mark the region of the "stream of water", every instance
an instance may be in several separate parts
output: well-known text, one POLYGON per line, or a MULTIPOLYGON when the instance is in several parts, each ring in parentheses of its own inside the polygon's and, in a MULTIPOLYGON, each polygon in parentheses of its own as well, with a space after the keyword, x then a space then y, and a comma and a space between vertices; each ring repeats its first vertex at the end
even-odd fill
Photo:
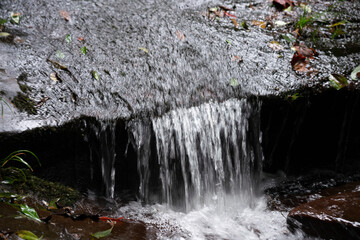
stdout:
POLYGON ((222 103, 209 103, 187 109, 178 109, 156 118, 147 123, 135 121, 128 126, 132 136, 132 143, 137 150, 140 185, 139 190, 141 201, 131 203, 118 209, 116 215, 145 222, 149 228, 156 228, 158 239, 305 239, 301 233, 290 233, 286 227, 286 212, 271 211, 267 209, 266 199, 261 192, 261 165, 262 161, 261 142, 261 133, 259 127, 259 103, 244 99, 240 100, 233 99, 222 103), (151 145, 155 140, 155 148, 151 145))

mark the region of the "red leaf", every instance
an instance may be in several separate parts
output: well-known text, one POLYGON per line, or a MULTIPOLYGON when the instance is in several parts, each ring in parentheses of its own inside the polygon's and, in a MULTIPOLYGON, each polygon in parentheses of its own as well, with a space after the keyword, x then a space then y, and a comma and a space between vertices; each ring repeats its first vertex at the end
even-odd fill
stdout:
POLYGON ((111 220, 109 221, 118 222, 123 222, 121 220, 125 219, 124 218, 124 217, 117 218, 105 217, 99 217, 99 220, 106 221, 111 220))
POLYGON ((296 49, 297 53, 311 59, 313 59, 313 56, 318 56, 318 53, 314 50, 316 49, 310 48, 309 48, 302 43, 300 43, 300 45, 297 43, 295 43, 293 47, 296 49))
POLYGON ((275 7, 281 10, 284 9, 288 8, 290 6, 294 6, 294 2, 291 0, 274 0, 272 1, 275 7))
POLYGON ((291 64, 294 70, 296 71, 305 72, 309 71, 309 70, 306 66, 309 62, 305 56, 296 52, 295 52, 291 61, 291 64))
POLYGON ((61 17, 62 17, 67 21, 71 20, 70 19, 70 16, 68 12, 66 11, 60 10, 59 13, 61 17))
POLYGON ((225 11, 224 14, 230 17, 236 18, 236 16, 229 13, 225 11))

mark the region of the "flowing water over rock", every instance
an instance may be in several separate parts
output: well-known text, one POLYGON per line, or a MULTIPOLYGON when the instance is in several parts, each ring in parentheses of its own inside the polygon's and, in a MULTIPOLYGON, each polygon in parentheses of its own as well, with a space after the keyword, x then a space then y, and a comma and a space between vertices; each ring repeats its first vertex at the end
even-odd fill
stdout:
POLYGON ((135 121, 130 123, 129 130, 133 136, 132 144, 137 148, 138 160, 138 168, 140 179, 140 197, 144 202, 131 202, 117 210, 114 215, 145 222, 149 228, 157 229, 157 239, 303 239, 302 233, 291 234, 286 228, 286 220, 281 212, 267 210, 266 201, 262 194, 259 186, 262 159, 259 114, 260 103, 254 101, 232 99, 222 103, 209 103, 187 109, 178 109, 147 122, 135 121))
POLYGON ((198 208, 212 202, 221 202, 226 206, 226 196, 252 198, 256 191, 256 185, 258 181, 262 158, 261 151, 261 137, 259 127, 259 109, 244 99, 242 100, 229 100, 223 103, 210 103, 188 109, 177 109, 159 118, 153 118, 151 126, 143 126, 135 123, 133 127, 134 131, 134 143, 137 149, 145 149, 145 152, 138 152, 138 167, 141 180, 140 193, 145 200, 151 200, 155 198, 153 190, 154 179, 158 179, 161 187, 159 200, 173 206, 187 211, 198 208), (155 137, 156 151, 155 155, 157 168, 151 162, 151 144, 150 127, 152 127, 155 137), (248 121, 253 121, 252 125, 248 121))

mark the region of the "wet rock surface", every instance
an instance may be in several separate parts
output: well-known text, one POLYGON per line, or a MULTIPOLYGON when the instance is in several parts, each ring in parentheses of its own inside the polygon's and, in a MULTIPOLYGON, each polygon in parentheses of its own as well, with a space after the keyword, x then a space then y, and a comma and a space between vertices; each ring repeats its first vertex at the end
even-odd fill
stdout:
POLYGON ((331 191, 333 195, 317 199, 301 205, 290 211, 287 218, 287 221, 291 229, 300 228, 308 234, 326 239, 360 239, 360 211, 359 207, 360 201, 360 183, 358 182, 333 189, 328 190, 328 195, 331 191))
POLYGON ((47 125, 57 125, 79 116, 84 115, 106 118, 129 118, 134 115, 161 114, 177 107, 187 107, 212 100, 221 100, 249 95, 279 95, 284 92, 295 91, 301 87, 330 86, 327 79, 330 73, 349 75, 353 68, 360 63, 358 35, 360 10, 359 1, 345 1, 338 4, 333 1, 308 1, 312 11, 322 16, 314 22, 314 27, 322 33, 315 43, 311 40, 313 30, 304 30, 300 41, 317 50, 320 55, 311 61, 312 71, 305 73, 293 71, 291 64, 293 52, 287 42, 280 36, 293 30, 303 11, 299 6, 290 13, 280 12, 267 1, 245 1, 224 3, 239 24, 245 20, 248 30, 235 24, 228 15, 213 19, 207 15, 210 8, 218 6, 219 2, 209 1, 146 1, 69 1, 6 1, 0 4, 0 18, 7 18, 11 12, 21 12, 20 24, 5 23, 4 30, 12 36, 0 39, 0 82, 10 87, 3 90, 3 96, 10 101, 20 92, 23 96, 17 106, 24 111, 4 109, 4 117, 0 126, 1 131, 13 131, 47 125), (345 34, 334 39, 326 26, 342 20, 350 21, 344 28, 345 34), (276 51, 268 46, 274 39, 284 46, 284 50, 276 51), (266 22, 265 28, 252 24, 254 20, 266 22), (289 22, 286 26, 276 26, 275 21, 289 22), (236 79, 238 86, 230 86, 230 79, 236 79), (68 33, 72 36, 69 44, 65 39, 68 33), (82 46, 88 48, 85 55, 81 51, 82 46), (99 76, 98 81, 94 76, 94 70, 99 76))

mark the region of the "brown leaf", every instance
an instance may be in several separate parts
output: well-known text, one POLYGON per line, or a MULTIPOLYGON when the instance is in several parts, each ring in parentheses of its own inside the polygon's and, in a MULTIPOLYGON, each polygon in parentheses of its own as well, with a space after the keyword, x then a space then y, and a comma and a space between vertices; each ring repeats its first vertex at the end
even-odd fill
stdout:
POLYGON ((232 57, 234 58, 231 59, 231 61, 235 61, 239 63, 243 61, 244 60, 240 57, 236 55, 232 57))
POLYGON ((284 48, 279 42, 275 41, 271 41, 268 45, 268 47, 269 47, 274 50, 277 51, 283 51, 284 49, 284 48))
POLYGON ((252 25, 255 25, 260 27, 264 29, 266 28, 266 22, 254 20, 252 21, 252 25))
POLYGON ((59 13, 61 17, 62 17, 67 21, 71 20, 70 19, 70 16, 68 12, 66 11, 60 10, 59 13))
POLYGON ((297 44, 299 43, 295 43, 293 47, 294 47, 298 54, 302 55, 308 58, 313 59, 313 56, 318 56, 318 53, 314 50, 316 49, 310 48, 309 48, 305 45, 303 43, 297 44))
POLYGON ((291 0, 274 0, 272 1, 275 7, 281 10, 285 9, 291 6, 294 6, 294 2, 291 0))
POLYGON ((231 20, 237 29, 239 26, 239 25, 235 19, 233 18, 231 18, 231 20))
POLYGON ((306 72, 310 70, 305 66, 309 63, 309 59, 308 61, 305 56, 302 55, 297 52, 295 52, 291 61, 291 65, 295 71, 306 72))
POLYGON ((185 37, 185 36, 181 31, 177 30, 176 31, 176 36, 179 40, 184 41, 185 37))

